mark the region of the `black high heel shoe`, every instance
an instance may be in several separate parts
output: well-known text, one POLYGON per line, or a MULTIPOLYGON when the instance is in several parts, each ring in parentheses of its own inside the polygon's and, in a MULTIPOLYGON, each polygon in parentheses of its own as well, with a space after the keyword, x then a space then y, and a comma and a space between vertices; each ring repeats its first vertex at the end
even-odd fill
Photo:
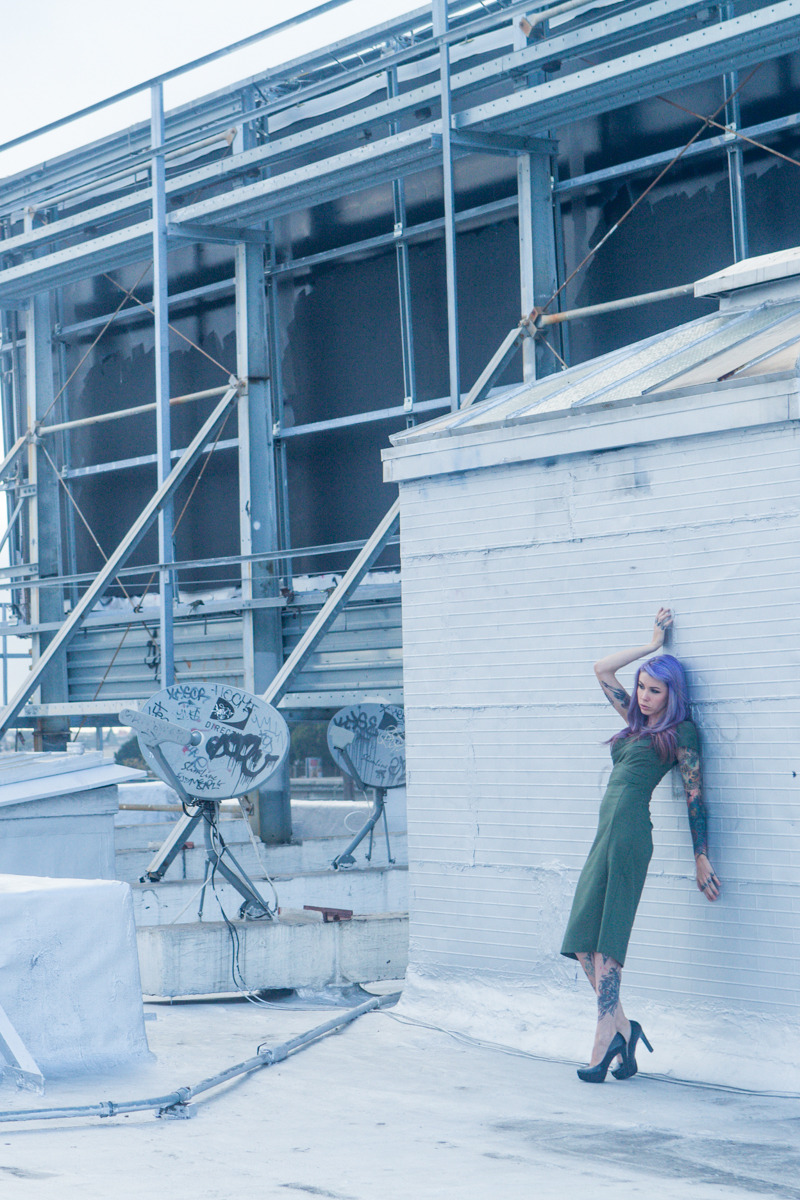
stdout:
POLYGON ((641 1039, 652 1054, 653 1048, 638 1021, 630 1020, 631 1031, 629 1040, 626 1045, 622 1064, 611 1072, 617 1080, 623 1080, 634 1076, 638 1070, 635 1055, 636 1044, 641 1039))
POLYGON ((609 1065, 617 1055, 622 1055, 625 1061, 627 1049, 625 1041, 621 1033, 617 1032, 611 1042, 601 1062, 591 1067, 577 1069, 578 1077, 583 1081, 593 1083, 602 1083, 605 1079, 609 1065))

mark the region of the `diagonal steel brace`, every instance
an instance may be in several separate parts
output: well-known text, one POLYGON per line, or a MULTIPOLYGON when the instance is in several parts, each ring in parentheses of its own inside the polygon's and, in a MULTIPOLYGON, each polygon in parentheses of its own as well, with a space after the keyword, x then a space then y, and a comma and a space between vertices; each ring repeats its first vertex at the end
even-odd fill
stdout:
POLYGON ((317 643, 331 625, 350 598, 364 576, 380 554, 399 523, 400 503, 397 499, 374 531, 295 647, 261 697, 269 704, 276 705, 287 691, 292 677, 303 665, 314 650, 317 643))
POLYGON ((237 398, 244 383, 232 377, 230 386, 164 481, 101 569, 93 582, 38 660, 26 680, 0 714, 0 736, 5 731, 38 686, 43 674, 56 655, 67 646, 78 631, 83 620, 103 594, 117 572, 146 534, 164 504, 173 494, 201 454, 208 440, 212 439, 226 416, 229 407, 237 398))

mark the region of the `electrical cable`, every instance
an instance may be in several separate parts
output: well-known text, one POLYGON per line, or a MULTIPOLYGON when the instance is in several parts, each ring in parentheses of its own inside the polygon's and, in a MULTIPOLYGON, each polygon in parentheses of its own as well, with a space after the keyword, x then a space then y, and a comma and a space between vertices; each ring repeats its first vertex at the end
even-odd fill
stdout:
MULTIPOLYGON (((800 166, 800 161, 740 132, 735 126, 727 125, 708 118, 708 124, 719 130, 790 164, 800 166)), ((701 120, 706 120, 701 115, 669 98, 661 95, 658 99, 686 114, 701 120)))
MULTIPOLYGON (((120 311, 126 299, 133 298, 133 291, 142 281, 147 273, 153 265, 152 259, 146 266, 132 287, 128 290, 114 280, 110 281, 125 293, 117 308, 110 316, 67 379, 59 389, 49 406, 35 424, 41 426, 58 401, 89 355, 96 346, 120 311)), ((110 279, 110 275, 105 277, 110 279)))
MULTIPOLYGON (((226 426, 233 409, 229 409, 203 462, 185 503, 172 529, 172 537, 174 538, 226 426)), ((104 560, 108 561, 103 549, 54 462, 45 447, 40 446, 57 478, 87 529, 104 560)), ((97 699, 132 627, 129 623, 125 628, 118 644, 93 695, 93 700, 97 699)), ((159 571, 153 570, 133 611, 140 610, 159 571)), ((133 607, 133 600, 118 575, 116 579, 125 596, 133 607)), ((86 722, 88 714, 84 714, 73 739, 76 741, 86 722)), ((151 639, 155 642, 156 634, 142 618, 142 624, 151 639)))
MULTIPOLYGON (((549 1055, 542 1055, 500 1043, 493 1042, 402 1014, 386 1012, 386 1015, 401 1023, 416 1026, 445 1034, 458 1042, 475 1047, 488 1049, 514 1057, 526 1058, 534 1061, 572 1066, 583 1065, 576 1061, 549 1055)), ((639 1072, 641 1078, 691 1088, 751 1096, 756 1098, 800 1100, 800 1092, 753 1089, 738 1086, 690 1080, 651 1072, 639 1072)))
MULTIPOLYGON (((210 840, 215 857, 212 866, 209 881, 231 941, 231 975, 235 991, 240 994, 250 1003, 257 1007, 270 1008, 283 1007, 265 1000, 252 989, 248 988, 243 976, 239 960, 241 945, 237 929, 226 913, 216 887, 216 871, 226 847, 215 821, 204 811, 203 818, 209 826, 210 840)), ((269 907, 265 904, 266 911, 270 912, 269 907)))
MULTIPOLYGON (((221 363, 180 330, 168 322, 168 329, 186 342, 197 351, 225 373, 226 377, 230 377, 231 373, 230 369, 221 363)), ((132 289, 126 296, 133 300, 135 304, 139 306, 149 313, 154 315, 154 308, 132 294, 132 289)), ((122 291, 123 286, 105 272, 102 276, 122 291)), ((138 286, 138 280, 134 287, 138 286)))
POLYGON ((270 910, 273 916, 277 915, 279 906, 279 901, 278 894, 273 881, 268 872, 247 814, 245 810, 243 798, 239 795, 236 799, 259 865, 263 873, 264 878, 269 885, 272 891, 274 899, 274 907, 270 910))
POLYGON ((543 314, 568 285, 584 268, 660 181, 683 156, 720 113, 750 81, 763 64, 759 63, 753 69, 738 85, 730 95, 726 95, 723 101, 713 112, 710 117, 697 117, 703 124, 682 148, 659 173, 622 215, 573 270, 539 310, 535 310, 543 314))

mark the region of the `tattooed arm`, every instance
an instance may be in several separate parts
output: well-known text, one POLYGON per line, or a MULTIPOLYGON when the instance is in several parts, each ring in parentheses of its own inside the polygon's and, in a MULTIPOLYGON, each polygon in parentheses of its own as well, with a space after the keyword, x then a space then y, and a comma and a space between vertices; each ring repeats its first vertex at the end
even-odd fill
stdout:
POLYGON ((697 750, 689 747, 678 747, 677 759, 686 797, 689 823, 695 855, 697 886, 709 901, 713 901, 719 896, 719 881, 708 859, 706 808, 702 796, 702 782, 700 758, 697 750))
POLYGON ((672 615, 669 609, 661 608, 657 613, 651 644, 617 652, 607 656, 596 663, 594 669, 599 683, 608 701, 623 718, 627 720, 627 713, 631 698, 616 676, 616 671, 639 659, 653 654, 663 646, 666 630, 672 623, 672 615))

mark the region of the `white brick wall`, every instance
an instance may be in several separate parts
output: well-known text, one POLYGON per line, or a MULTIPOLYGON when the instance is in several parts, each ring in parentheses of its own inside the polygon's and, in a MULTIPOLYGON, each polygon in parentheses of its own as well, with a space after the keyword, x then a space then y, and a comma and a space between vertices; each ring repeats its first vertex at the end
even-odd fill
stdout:
MULTIPOLYGON (((669 649, 687 664, 704 749, 712 860, 723 880, 724 898, 714 907, 697 893, 681 782, 675 773, 657 791, 652 805, 656 849, 626 964, 625 991, 800 1016, 800 437, 794 423, 780 426, 446 475, 402 484, 404 668, 409 772, 408 811, 412 898, 412 961, 419 970, 482 971, 502 977, 567 979, 573 968, 557 954, 577 875, 591 841, 610 762, 605 741, 621 724, 596 687, 591 664, 608 651, 647 641, 660 603, 676 610, 676 631, 669 649)), ((634 667, 621 674, 630 685, 634 667)))

